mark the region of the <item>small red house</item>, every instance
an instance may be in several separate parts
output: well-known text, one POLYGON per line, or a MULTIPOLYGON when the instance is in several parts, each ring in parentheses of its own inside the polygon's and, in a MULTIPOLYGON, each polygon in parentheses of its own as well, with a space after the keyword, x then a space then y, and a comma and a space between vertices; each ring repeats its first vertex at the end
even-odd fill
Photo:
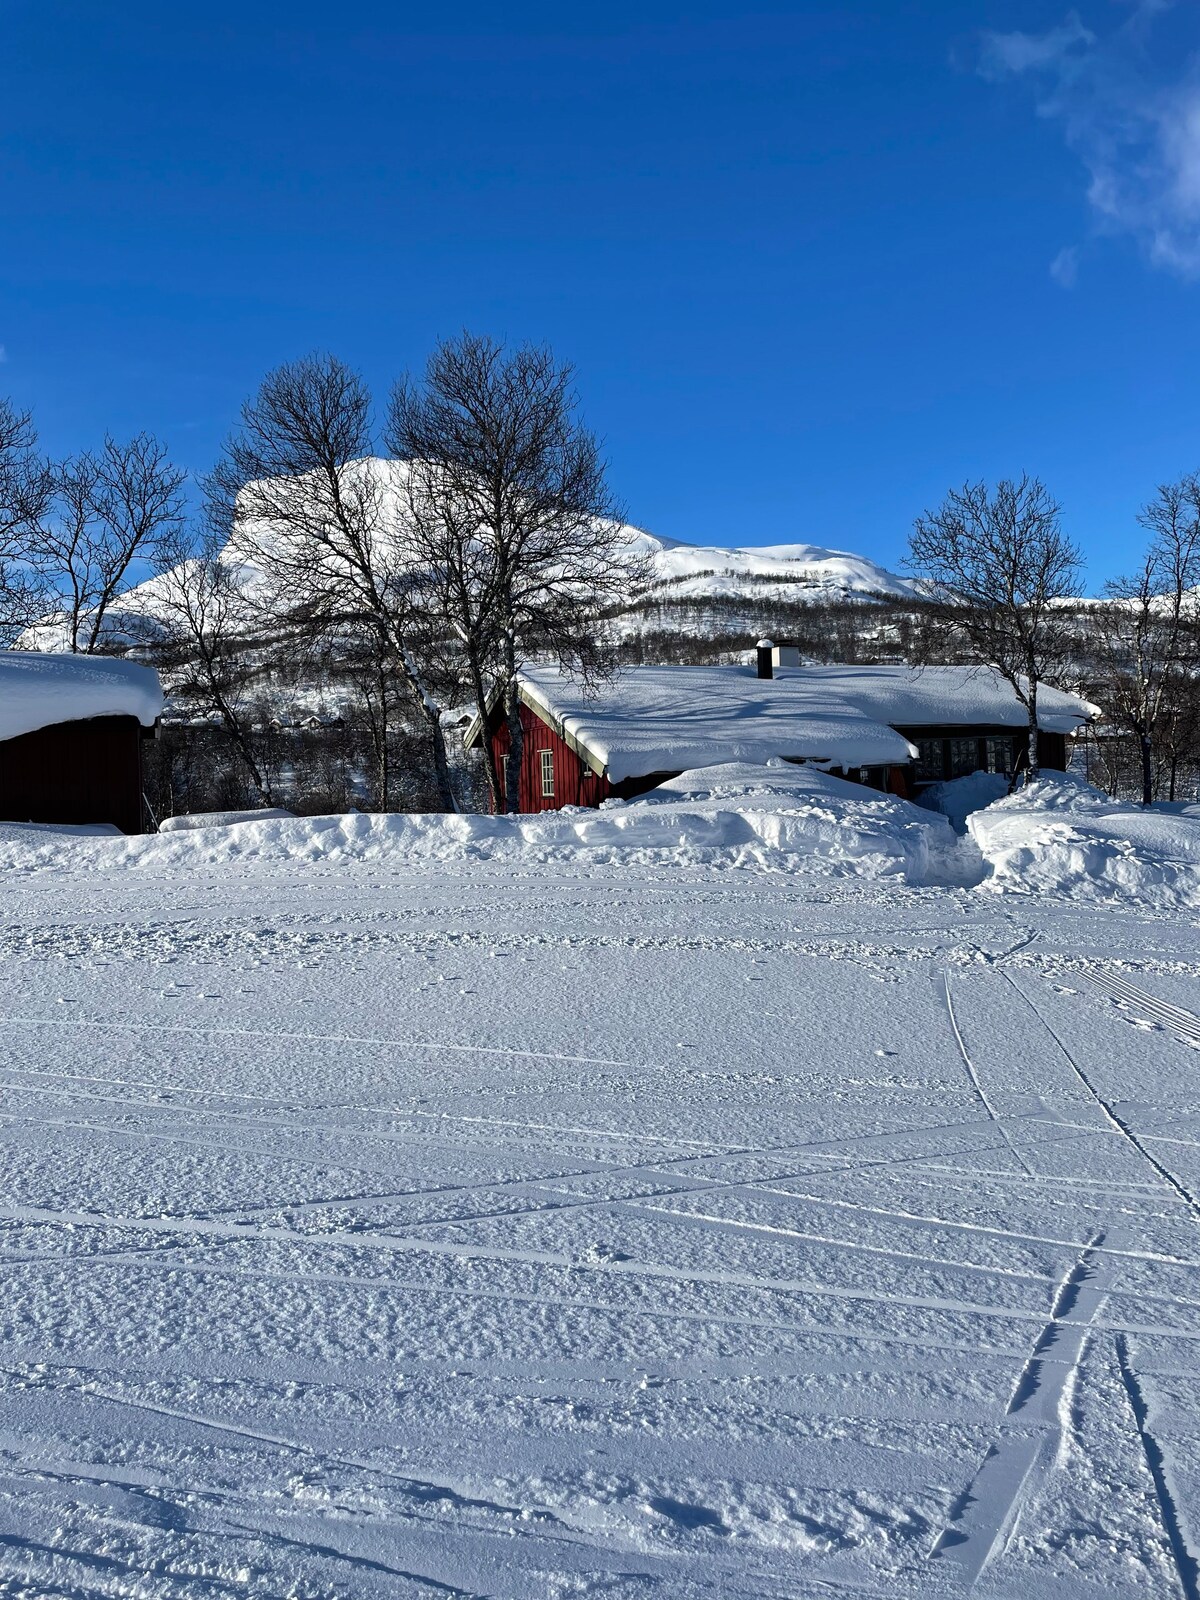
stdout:
POLYGON ((54 824, 110 824, 129 834, 143 832, 142 743, 161 713, 163 696, 154 670, 115 658, 10 651, 0 653, 0 820, 54 824))
MULTIPOLYGON (((687 770, 731 762, 762 764, 774 758, 813 762, 876 788, 908 797, 933 782, 984 770, 1011 773, 1026 759, 1027 715, 1010 686, 991 669, 971 667, 797 666, 776 670, 777 652, 765 667, 632 667, 590 696, 582 684, 554 668, 528 668, 519 682, 524 740, 519 810, 534 812, 573 806, 595 807, 608 798, 632 798, 687 770)), ((1042 686, 1039 692, 1039 747, 1042 766, 1065 769, 1068 736, 1097 713, 1086 701, 1042 686)), ((502 778, 509 741, 507 725, 497 709, 485 731, 477 716, 465 732, 468 749, 490 737, 502 778)))

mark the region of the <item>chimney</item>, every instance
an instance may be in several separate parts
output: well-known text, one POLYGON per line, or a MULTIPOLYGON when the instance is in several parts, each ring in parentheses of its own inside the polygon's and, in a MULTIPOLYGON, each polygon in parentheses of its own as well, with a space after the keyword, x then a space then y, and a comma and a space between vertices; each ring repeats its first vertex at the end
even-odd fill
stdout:
POLYGON ((773 679, 773 657, 774 645, 770 639, 760 639, 757 644, 757 675, 759 679, 773 679))

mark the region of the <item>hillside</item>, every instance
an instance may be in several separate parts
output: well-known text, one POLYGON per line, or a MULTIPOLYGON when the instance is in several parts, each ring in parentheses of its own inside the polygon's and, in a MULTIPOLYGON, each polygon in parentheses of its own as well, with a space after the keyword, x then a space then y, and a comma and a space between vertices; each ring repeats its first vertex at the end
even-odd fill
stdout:
POLYGON ((825 601, 886 596, 905 599, 916 593, 916 586, 862 555, 805 543, 739 547, 701 546, 637 531, 634 543, 652 560, 653 583, 634 601, 634 606, 650 601, 771 600, 794 602, 807 599, 825 601))

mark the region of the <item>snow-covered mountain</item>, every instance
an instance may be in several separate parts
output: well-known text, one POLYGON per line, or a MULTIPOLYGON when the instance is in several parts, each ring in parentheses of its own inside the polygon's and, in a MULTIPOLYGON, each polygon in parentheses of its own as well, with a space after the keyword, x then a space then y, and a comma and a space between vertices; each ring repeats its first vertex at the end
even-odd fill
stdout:
MULTIPOLYGON (((759 630, 793 607, 814 603, 914 597, 918 586, 859 554, 806 543, 734 547, 692 544, 625 525, 632 552, 649 559, 650 581, 636 588, 615 624, 626 635, 647 627, 669 631, 759 630)), ((153 635, 162 612, 163 579, 153 578, 132 588, 107 610, 104 632, 111 645, 133 644, 153 635)), ((378 496, 380 530, 396 526, 401 515, 404 463, 369 457, 346 470, 364 474, 378 496)), ((225 551, 248 597, 258 588, 262 575, 233 540, 225 551)), ((21 642, 28 648, 63 649, 61 626, 48 622, 30 630, 21 642)))
POLYGON ((789 601, 847 599, 886 596, 909 598, 917 593, 916 585, 861 555, 805 543, 796 543, 732 548, 696 545, 639 531, 634 532, 634 545, 651 559, 654 578, 644 598, 697 601, 752 599, 789 601))

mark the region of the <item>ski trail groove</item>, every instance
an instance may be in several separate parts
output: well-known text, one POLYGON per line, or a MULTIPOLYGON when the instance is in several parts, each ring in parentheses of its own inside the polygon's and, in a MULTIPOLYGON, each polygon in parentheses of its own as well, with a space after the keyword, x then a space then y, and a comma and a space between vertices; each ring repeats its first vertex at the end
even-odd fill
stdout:
POLYGON ((960 1054, 972 1083, 990 1118, 1000 1132, 1008 1148, 1027 1176, 1032 1177, 1036 1175, 1014 1143, 1004 1122, 997 1112, 986 1092, 972 1058, 966 1047, 954 1008, 949 969, 941 974, 941 994, 953 1034, 960 1054))
POLYGON ((1107 1235, 1101 1230, 1087 1243, 1059 1285, 1046 1321, 1018 1374, 996 1436, 930 1550, 930 1555, 952 1564, 968 1587, 973 1586, 992 1562, 1008 1547, 1022 1514, 1065 1450, 1069 1408, 1063 1400, 1073 1392, 1094 1324, 1112 1286, 1113 1261, 1099 1254, 1107 1235))
POLYGON ((1124 978, 1110 972, 1088 969, 1084 972, 1088 981, 1126 1008, 1136 1008, 1147 1013, 1147 1019, 1175 1033, 1190 1045, 1200 1048, 1200 1018, 1185 1009, 1161 1000, 1124 978))
POLYGON ((1056 1044, 1077 1078, 1113 1128, 1120 1133, 1145 1161, 1174 1192, 1189 1210, 1195 1220, 1200 1221, 1200 1202, 1184 1183, 1149 1151, 1145 1144, 1113 1108, 1109 1101, 1102 1095, 1035 1002, 1007 973, 1002 971, 1002 977, 1032 1010, 1056 1044))
POLYGON ((1184 1600, 1200 1600, 1200 1565, 1185 1533, 1176 1496, 1168 1479, 1168 1462, 1164 1449, 1149 1427, 1149 1410, 1138 1379, 1130 1361, 1127 1338, 1122 1332, 1114 1337, 1119 1371, 1134 1417, 1144 1457, 1153 1481, 1158 1507, 1171 1550, 1184 1600))

